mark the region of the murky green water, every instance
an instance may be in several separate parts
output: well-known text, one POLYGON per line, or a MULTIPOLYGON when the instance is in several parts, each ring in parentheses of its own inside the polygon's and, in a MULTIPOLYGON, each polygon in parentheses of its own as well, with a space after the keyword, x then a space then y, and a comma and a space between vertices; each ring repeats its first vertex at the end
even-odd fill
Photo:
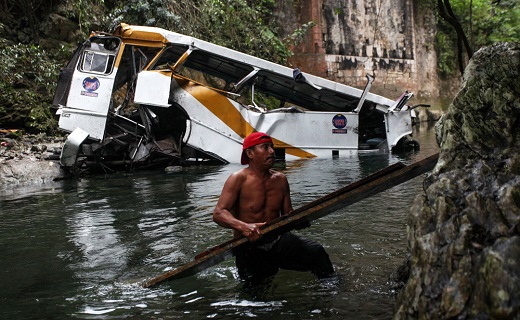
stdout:
MULTIPOLYGON (((296 233, 317 240, 325 246, 339 275, 334 281, 322 282, 307 273, 281 271, 262 295, 253 295, 244 291, 236 273, 233 258, 194 276, 166 283, 155 288, 145 289, 139 285, 142 281, 193 259, 196 254, 231 237, 231 232, 212 223, 211 213, 226 177, 242 166, 226 166, 189 168, 180 173, 148 172, 92 177, 76 181, 66 181, 30 190, 20 189, 0 194, 0 319, 201 319, 206 318, 229 319, 247 318, 268 319, 391 319, 396 292, 389 276, 404 260, 406 252, 406 220, 412 200, 422 187, 422 176, 373 197, 338 211, 314 222, 312 227, 296 233)), ((421 151, 397 155, 391 154, 361 153, 356 157, 292 162, 278 169, 286 173, 291 185, 293 204, 295 208, 398 161, 410 163, 437 152, 433 129, 422 125, 414 135, 421 143, 421 151)))

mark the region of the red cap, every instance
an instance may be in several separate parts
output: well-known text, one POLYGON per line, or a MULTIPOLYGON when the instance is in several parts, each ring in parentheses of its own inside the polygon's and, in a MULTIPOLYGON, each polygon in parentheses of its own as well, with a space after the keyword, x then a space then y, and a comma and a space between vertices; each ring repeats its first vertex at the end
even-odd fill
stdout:
POLYGON ((253 133, 246 137, 243 142, 243 149, 241 157, 241 164, 244 165, 249 163, 249 159, 246 154, 245 150, 256 145, 264 143, 273 143, 271 137, 268 135, 262 132, 253 132, 253 133))

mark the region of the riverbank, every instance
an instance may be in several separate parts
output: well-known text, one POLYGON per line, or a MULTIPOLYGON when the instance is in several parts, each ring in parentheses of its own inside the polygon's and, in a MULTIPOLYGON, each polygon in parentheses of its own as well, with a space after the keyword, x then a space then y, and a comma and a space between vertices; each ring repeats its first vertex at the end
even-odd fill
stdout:
POLYGON ((29 184, 41 184, 46 183, 64 178, 64 173, 59 164, 59 155, 65 138, 57 136, 48 136, 44 134, 33 135, 31 134, 22 134, 18 131, 0 129, 0 189, 7 189, 17 186, 29 184))

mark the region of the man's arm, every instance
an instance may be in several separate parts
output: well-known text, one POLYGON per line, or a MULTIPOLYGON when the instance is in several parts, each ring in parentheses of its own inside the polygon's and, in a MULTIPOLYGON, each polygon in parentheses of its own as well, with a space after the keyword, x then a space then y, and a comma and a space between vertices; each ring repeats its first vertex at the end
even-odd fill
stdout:
POLYGON ((260 228, 266 223, 247 223, 236 218, 232 213, 234 207, 240 193, 241 186, 243 182, 244 176, 238 172, 235 172, 229 177, 225 183, 218 201, 213 213, 213 221, 223 227, 233 229, 245 236, 251 241, 257 241, 262 235, 260 228))
MULTIPOLYGON (((282 209, 281 216, 290 214, 293 210, 291 198, 290 193, 290 187, 287 179, 285 175, 283 175, 283 179, 285 187, 284 188, 283 211, 282 209)), ((299 230, 310 227, 310 222, 307 220, 300 220, 302 221, 298 223, 293 227, 297 230, 299 230)))
POLYGON ((281 214, 282 216, 285 215, 290 214, 293 210, 291 199, 290 191, 290 187, 287 179, 285 175, 282 175, 283 186, 284 194, 283 202, 283 206, 281 214))

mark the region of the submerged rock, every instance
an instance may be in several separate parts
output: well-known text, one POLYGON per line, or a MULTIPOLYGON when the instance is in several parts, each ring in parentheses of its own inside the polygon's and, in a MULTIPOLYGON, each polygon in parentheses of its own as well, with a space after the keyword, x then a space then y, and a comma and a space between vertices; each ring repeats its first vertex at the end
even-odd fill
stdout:
POLYGON ((409 219, 408 241, 411 257, 409 278, 397 298, 395 319, 498 319, 520 319, 520 80, 520 43, 496 44, 480 50, 473 57, 465 71, 463 86, 446 113, 436 125, 437 137, 441 149, 438 164, 425 182, 425 192, 417 196, 414 201, 409 219))

